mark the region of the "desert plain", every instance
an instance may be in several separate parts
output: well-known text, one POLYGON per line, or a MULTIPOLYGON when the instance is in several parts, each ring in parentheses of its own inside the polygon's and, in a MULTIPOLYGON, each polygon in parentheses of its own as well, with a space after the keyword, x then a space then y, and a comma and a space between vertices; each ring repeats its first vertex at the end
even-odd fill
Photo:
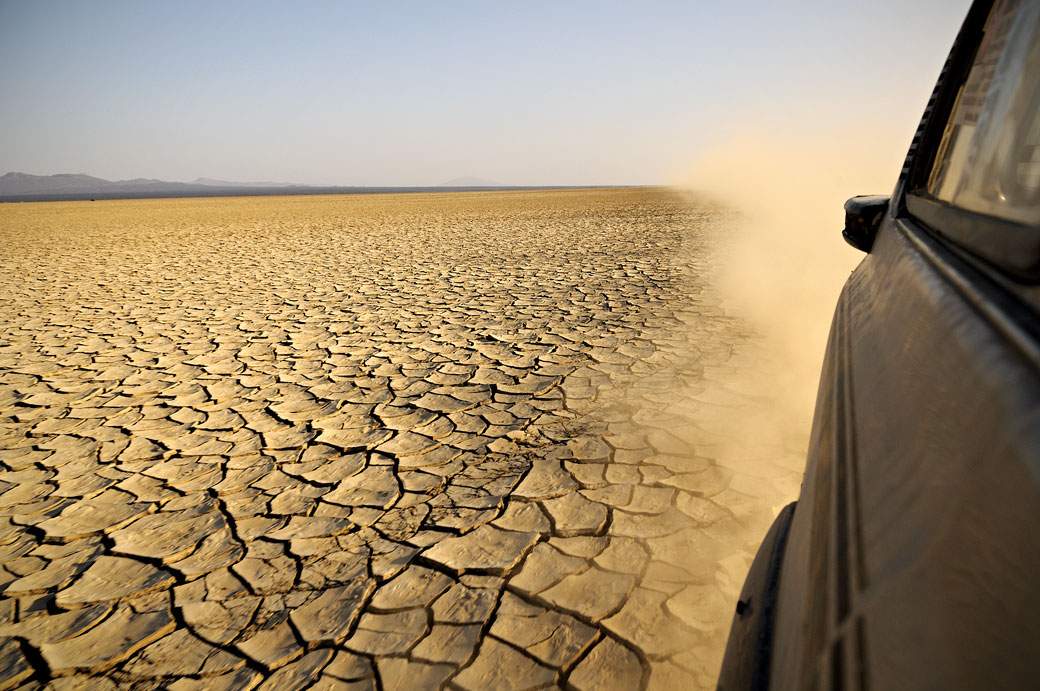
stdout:
POLYGON ((727 213, 668 188, 0 204, 0 688, 267 689, 677 689, 713 687, 742 578, 776 510, 798 493, 800 448, 742 435, 770 405, 755 388, 760 360, 754 329, 729 311, 711 279, 727 213))

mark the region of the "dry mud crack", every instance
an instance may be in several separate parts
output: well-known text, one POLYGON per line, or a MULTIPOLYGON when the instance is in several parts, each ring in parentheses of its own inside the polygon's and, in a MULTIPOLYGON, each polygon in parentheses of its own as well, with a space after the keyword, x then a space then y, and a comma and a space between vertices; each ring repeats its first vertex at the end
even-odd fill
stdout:
POLYGON ((797 468, 727 468, 713 452, 712 419, 742 400, 723 385, 748 334, 720 309, 706 282, 718 213, 664 189, 142 201, 3 205, 0 209, 0 654, 1 688, 507 689, 557 687, 580 689, 698 688, 713 685, 738 583, 773 508, 797 488, 797 468))

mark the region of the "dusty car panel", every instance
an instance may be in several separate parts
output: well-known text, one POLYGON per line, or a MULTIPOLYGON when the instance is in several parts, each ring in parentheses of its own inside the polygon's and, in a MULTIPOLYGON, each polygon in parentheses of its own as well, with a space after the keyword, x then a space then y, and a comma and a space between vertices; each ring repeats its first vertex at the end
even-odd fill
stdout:
MULTIPOLYGON (((973 4, 931 101, 905 167, 865 257, 843 289, 835 314, 822 373, 804 482, 779 561, 770 639, 750 644, 737 614, 720 680, 720 688, 832 689, 951 688, 1033 688, 1038 677, 1035 655, 1040 646, 1040 595, 1035 584, 1040 573, 1040 300, 1033 268, 1040 266, 1040 228, 1027 209, 1011 220, 957 206, 932 194, 927 184, 949 123, 980 50, 1002 18, 1023 16, 1035 46, 1040 46, 1037 3, 996 1, 973 4), (769 666, 748 674, 746 648, 769 658, 769 666)), ((754 567, 740 602, 765 596, 754 567)))

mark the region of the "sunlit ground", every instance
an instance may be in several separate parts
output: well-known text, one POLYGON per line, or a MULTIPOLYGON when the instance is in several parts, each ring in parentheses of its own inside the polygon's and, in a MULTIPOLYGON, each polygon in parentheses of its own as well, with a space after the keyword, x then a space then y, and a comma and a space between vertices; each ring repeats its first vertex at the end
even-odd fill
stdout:
POLYGON ((709 688, 714 684, 737 593, 758 542, 776 511, 798 493, 805 432, 776 413, 769 377, 777 365, 752 328, 729 312, 719 288, 719 244, 731 216, 666 188, 581 191, 132 201, 1 205, 0 378, 0 633, 8 680, 92 677, 90 685, 247 687, 267 678, 271 688, 331 687, 430 688, 709 688))

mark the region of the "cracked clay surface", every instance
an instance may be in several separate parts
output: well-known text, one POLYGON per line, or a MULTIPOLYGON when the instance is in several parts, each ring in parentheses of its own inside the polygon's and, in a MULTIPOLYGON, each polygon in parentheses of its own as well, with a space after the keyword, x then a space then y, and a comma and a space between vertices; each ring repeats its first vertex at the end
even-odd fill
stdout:
POLYGON ((0 688, 418 689, 667 689, 712 687, 741 580, 775 506, 797 490, 797 467, 760 471, 723 465, 713 450, 712 420, 745 401, 724 383, 748 334, 719 307, 706 282, 717 212, 660 188, 545 192, 158 200, 1 205, 0 231, 0 688))

